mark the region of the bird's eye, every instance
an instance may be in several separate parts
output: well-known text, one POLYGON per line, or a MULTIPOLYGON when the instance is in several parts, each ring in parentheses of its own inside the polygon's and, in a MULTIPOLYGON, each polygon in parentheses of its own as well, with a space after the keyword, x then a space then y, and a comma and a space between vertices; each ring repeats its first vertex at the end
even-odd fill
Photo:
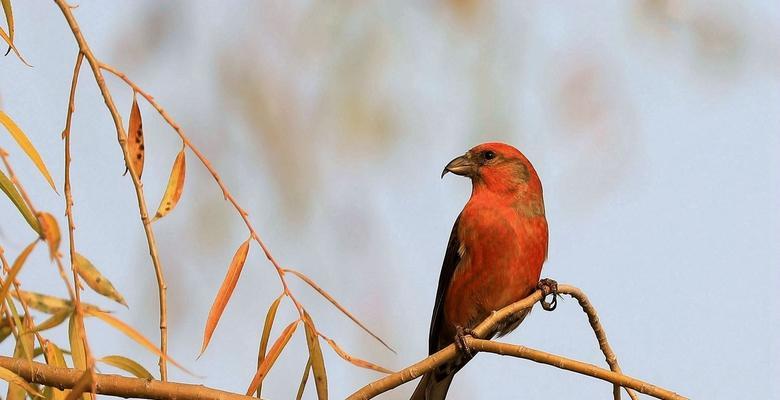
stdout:
POLYGON ((495 158, 496 156, 496 154, 492 151, 486 151, 483 153, 483 157, 487 160, 491 160, 495 158))

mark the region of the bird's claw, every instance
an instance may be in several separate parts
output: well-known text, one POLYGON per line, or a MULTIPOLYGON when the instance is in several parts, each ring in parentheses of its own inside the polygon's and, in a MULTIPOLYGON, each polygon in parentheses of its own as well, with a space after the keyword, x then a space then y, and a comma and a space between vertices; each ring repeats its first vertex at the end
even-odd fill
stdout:
POLYGON ((473 358, 473 353, 471 349, 468 345, 466 341, 466 336, 473 336, 473 330, 469 328, 465 328, 461 326, 456 326, 455 344, 459 351, 469 359, 473 358))
POLYGON ((542 291, 543 296, 540 302, 544 310, 548 311, 552 311, 556 309, 557 305, 558 289, 558 285, 556 281, 548 278, 544 278, 539 281, 537 288, 542 291), (546 302, 546 297, 552 294, 552 298, 550 302, 546 302))

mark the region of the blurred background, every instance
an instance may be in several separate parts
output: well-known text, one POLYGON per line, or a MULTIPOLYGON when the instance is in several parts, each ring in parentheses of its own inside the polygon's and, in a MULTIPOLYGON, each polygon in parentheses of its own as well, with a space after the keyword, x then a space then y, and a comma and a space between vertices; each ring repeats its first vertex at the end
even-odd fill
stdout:
MULTIPOLYGON (((214 164, 278 260, 310 276, 398 350, 396 355, 387 351, 301 282, 289 280, 321 330, 354 355, 396 370, 426 356, 428 327, 442 258, 452 224, 471 192, 467 179, 438 176, 449 160, 483 141, 505 141, 518 147, 534 164, 543 181, 551 238, 544 275, 582 288, 595 304, 625 373, 694 398, 780 398, 780 301, 774 293, 780 283, 780 4, 775 1, 729 1, 482 2, 473 0, 382 2, 139 1, 115 3, 81 0, 74 12, 97 57, 127 73, 163 105, 214 164)), ((255 245, 247 265, 207 352, 196 361, 206 316, 235 249, 247 236, 246 230, 205 169, 189 156, 187 181, 179 207, 154 225, 169 286, 170 354, 204 379, 172 369, 171 378, 243 393, 254 373, 259 339, 267 306, 282 291, 276 274, 255 245)), ((124 166, 113 125, 87 67, 81 71, 73 129, 73 180, 77 248, 97 265, 127 298, 129 311, 88 292, 85 300, 107 307, 157 342, 157 289, 129 175, 123 178, 124 166)), ((70 31, 54 3, 15 1, 16 45, 33 67, 27 68, 11 55, 0 59, 0 106, 20 125, 40 151, 60 188, 63 182, 62 132, 76 48, 70 31)), ((610 396, 610 384, 526 361, 482 354, 455 378, 449 399, 562 397, 603 398, 610 396)), ((584 315, 573 300, 564 300, 553 314, 537 310, 506 340, 601 365, 605 365, 584 315)), ((141 102, 146 141, 145 186, 149 208, 157 207, 181 141, 148 104, 141 102)), ((264 398, 293 399, 306 359, 305 338, 299 331, 264 384, 264 398)), ((53 192, 7 134, 0 140, 37 207, 55 214, 64 230, 64 199, 53 192)), ((157 376, 155 356, 97 321, 87 320, 89 338, 96 356, 120 353, 138 359, 157 376)), ((342 398, 380 375, 353 367, 325 348, 331 396, 342 398)), ((67 296, 53 266, 39 247, 21 275, 24 289, 67 296)), ((0 201, 0 241, 12 259, 34 238, 9 201, 0 201)), ((112 76, 107 80, 127 122, 133 92, 112 76)), ((277 319, 274 335, 296 314, 286 301, 277 319)), ((381 396, 385 399, 407 399, 416 382, 381 396)), ((51 336, 66 346, 65 331, 51 336)))

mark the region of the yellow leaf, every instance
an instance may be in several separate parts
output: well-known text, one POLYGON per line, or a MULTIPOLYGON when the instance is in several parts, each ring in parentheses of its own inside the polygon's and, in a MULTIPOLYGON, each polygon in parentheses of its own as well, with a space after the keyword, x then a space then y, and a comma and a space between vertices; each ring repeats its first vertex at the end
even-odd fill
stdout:
POLYGON ((56 218, 52 214, 45 212, 39 212, 38 215, 43 237, 47 242, 50 250, 50 259, 53 260, 57 255, 61 239, 61 235, 56 218))
POLYGON ((82 339, 81 327, 75 312, 70 315, 68 335, 69 333, 70 350, 74 368, 81 370, 86 370, 87 364, 86 359, 86 353, 84 343, 82 339))
POLYGON ((210 340, 222 314, 234 290, 242 270, 248 254, 250 239, 247 239, 238 249, 234 255, 222 284, 212 305, 207 319, 202 346, 200 352, 201 356, 207 347, 210 340))
POLYGON ((15 30, 14 26, 14 22, 11 4, 10 0, 0 0, 5 14, 8 28, 9 40, 13 42, 15 30))
MULTIPOLYGON (((52 342, 47 341, 44 345, 44 354, 47 365, 63 368, 67 368, 62 350, 52 342)), ((70 392, 69 390, 61 390, 53 387, 49 387, 52 395, 51 397, 46 396, 54 400, 65 400, 70 392)))
POLYGON ((327 377, 324 360, 319 341, 319 337, 312 320, 308 312, 304 311, 304 324, 306 335, 307 343, 309 350, 309 356, 311 360, 311 366, 315 381, 317 392, 318 400, 328 400, 327 377))
MULTIPOLYGON (((7 381, 10 384, 16 385, 20 387, 32 395, 38 397, 43 397, 39 392, 22 378, 6 368, 0 367, 0 379, 7 381)), ((11 389, 9 384, 9 390, 11 389)), ((24 396, 21 397, 24 398, 24 396)))
POLYGON ((78 253, 75 253, 74 262, 75 262, 78 274, 82 277, 87 285, 98 293, 104 296, 114 300, 127 307, 127 304, 121 294, 116 289, 110 281, 101 274, 87 258, 78 253))
MULTIPOLYGON (((64 311, 70 312, 73 308, 72 302, 58 297, 46 295, 40 293, 20 291, 18 297, 14 291, 12 295, 25 302, 29 307, 42 312, 50 314, 57 314, 64 311)), ((91 310, 89 309, 99 310, 99 308, 93 305, 81 301, 82 308, 86 311, 91 310)))
MULTIPOLYGON (((269 308, 265 319, 258 355, 258 363, 257 361, 258 369, 264 360, 270 335, 279 305, 284 295, 284 292, 274 300, 269 308)), ((258 398, 261 398, 262 384, 259 384, 256 394, 258 398)))
POLYGON ((282 332, 269 351, 266 357, 258 368, 254 376, 246 393, 247 396, 256 391, 280 354, 283 349, 289 341, 296 329, 299 321, 298 319, 287 326, 282 332))
POLYGON ((21 269, 26 261, 27 258, 34 248, 38 241, 37 239, 30 244, 22 251, 14 262, 10 271, 8 272, 0 290, 0 300, 5 299, 7 295, 9 290, 21 269))
POLYGON ((384 373, 389 374, 393 373, 393 371, 372 363, 352 356, 337 345, 336 342, 329 338, 323 337, 325 340, 331 347, 341 358, 350 363, 361 368, 370 369, 375 371, 384 373))
POLYGON ((185 151, 183 148, 178 154, 173 165, 166 189, 153 221, 161 218, 168 214, 176 205, 181 197, 184 185, 186 168, 185 159, 185 151))
POLYGON ((126 371, 139 378, 150 380, 154 379, 152 374, 137 362, 129 358, 117 355, 112 355, 104 357, 98 360, 104 363, 126 371))
POLYGON ((67 319, 71 312, 70 309, 63 309, 53 315, 41 323, 35 326, 33 330, 35 332, 41 332, 58 326, 67 319))
POLYGON ((55 192, 57 192, 54 182, 44 162, 35 148, 24 133, 6 113, 0 110, 0 122, 4 125, 11 135, 36 166, 55 192))
POLYGON ((133 94, 133 101, 130 116, 128 130, 128 154, 130 158, 130 163, 138 177, 140 179, 142 175, 144 164, 145 151, 144 147, 143 126, 139 107, 137 101, 135 91, 133 94))
POLYGON ((31 67, 32 66, 28 63, 26 61, 19 52, 13 43, 13 42, 6 32, 0 27, 0 38, 2 38, 9 46, 14 52, 21 61, 26 65, 31 67))
POLYGON ((311 368, 311 357, 309 357, 305 366, 304 370, 296 397, 296 400, 301 400, 305 390, 305 388, 311 368))
POLYGON ((0 189, 5 193, 20 212, 27 222, 38 235, 41 235, 42 231, 38 220, 29 209, 14 185, 8 177, 0 170, 0 189))
POLYGON ((190 375, 193 375, 180 364, 165 354, 150 341, 134 329, 122 321, 102 311, 94 309, 84 309, 85 313, 94 316, 123 333, 159 357, 164 359, 190 375))

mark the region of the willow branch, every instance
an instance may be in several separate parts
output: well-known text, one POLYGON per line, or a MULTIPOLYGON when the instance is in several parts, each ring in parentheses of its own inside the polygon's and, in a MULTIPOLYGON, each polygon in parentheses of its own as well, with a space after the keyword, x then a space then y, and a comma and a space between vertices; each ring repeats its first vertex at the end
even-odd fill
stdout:
MULTIPOLYGON (((137 398, 167 400, 171 399, 184 400, 200 400, 204 399, 227 400, 248 400, 253 398, 199 385, 178 383, 127 377, 109 374, 95 374, 93 383, 94 393, 126 398, 137 398)), ((72 389, 77 385, 79 380, 83 375, 83 371, 65 368, 55 367, 40 363, 27 361, 22 359, 0 356, 0 367, 9 369, 29 382, 62 389, 72 389)))
POLYGON ((154 268, 158 286, 160 317, 160 347, 162 355, 159 359, 160 374, 163 381, 167 380, 167 366, 166 362, 167 348, 167 287, 158 253, 156 242, 148 214, 143 188, 140 178, 134 171, 127 144, 127 136, 119 113, 103 77, 100 62, 94 55, 83 35, 69 5, 63 0, 53 0, 61 10, 73 34, 81 53, 88 62, 90 66, 105 103, 111 115, 116 129, 118 141, 127 167, 131 172, 131 177, 136 194, 141 221, 143 225, 151 258, 154 268))
MULTIPOLYGON (((469 344, 479 343, 484 348, 474 348, 478 351, 502 350, 508 354, 561 368, 611 382, 616 385, 633 389, 658 398, 679 400, 685 398, 670 391, 662 389, 623 374, 614 368, 618 368, 617 359, 607 342, 603 328, 598 321, 595 310, 579 288, 567 285, 558 285, 558 293, 571 295, 577 298, 584 310, 589 316, 589 320, 612 371, 556 355, 524 347, 471 338, 469 344), (493 344, 501 345, 495 348, 493 344)), ((443 349, 408 367, 370 383, 349 396, 348 400, 367 400, 421 376, 458 356, 458 351, 454 343, 443 349)), ((542 299, 542 292, 538 290, 529 296, 502 309, 494 312, 473 330, 474 337, 484 337, 492 332, 499 323, 524 310, 531 308, 542 299)))

